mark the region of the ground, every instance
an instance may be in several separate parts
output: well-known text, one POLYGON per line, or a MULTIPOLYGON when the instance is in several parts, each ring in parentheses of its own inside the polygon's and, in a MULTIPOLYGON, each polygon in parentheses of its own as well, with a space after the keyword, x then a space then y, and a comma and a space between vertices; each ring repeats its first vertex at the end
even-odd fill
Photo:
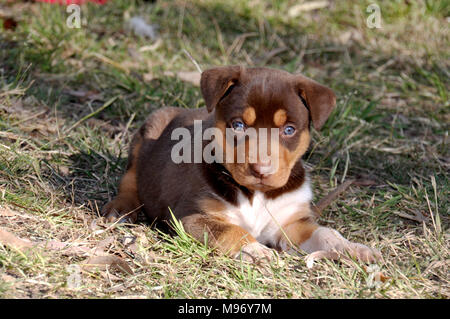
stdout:
POLYGON ((328 5, 311 11, 298 6, 298 1, 227 0, 165 1, 152 2, 117 0, 102 6, 90 4, 81 6, 81 28, 68 28, 65 7, 21 1, 0 3, 0 18, 13 17, 18 27, 5 23, 0 39, 0 298, 174 298, 449 298, 449 151, 448 147, 449 109, 449 64, 448 1, 375 1, 381 10, 381 28, 369 28, 367 8, 372 1, 328 1, 328 5), (271 265, 252 265, 221 256, 192 239, 175 223, 179 236, 167 236, 150 227, 143 217, 136 225, 108 224, 98 216, 102 206, 116 194, 118 181, 126 165, 128 145, 133 132, 151 111, 163 106, 198 107, 205 105, 196 82, 198 75, 194 59, 203 70, 210 66, 240 64, 251 66, 267 66, 304 74, 332 88, 338 96, 337 106, 323 130, 312 134, 313 141, 305 158, 314 184, 315 202, 346 180, 358 178, 366 182, 353 185, 323 212, 319 222, 338 230, 348 238, 379 249, 385 258, 376 265, 367 266, 354 261, 319 261, 310 269, 306 267, 304 255, 292 256, 282 254, 271 265), (126 21, 133 16, 140 16, 158 27, 156 39, 142 38, 133 34, 126 21))

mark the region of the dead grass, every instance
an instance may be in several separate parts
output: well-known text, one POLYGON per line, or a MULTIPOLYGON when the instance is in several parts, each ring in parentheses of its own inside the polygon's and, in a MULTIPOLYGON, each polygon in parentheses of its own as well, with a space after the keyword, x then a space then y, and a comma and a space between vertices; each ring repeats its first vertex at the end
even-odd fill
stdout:
POLYGON ((0 37, 0 229, 14 236, 11 242, 0 244, 0 296, 4 298, 87 298, 92 297, 177 298, 448 298, 450 294, 449 275, 449 240, 448 57, 448 5, 426 6, 427 2, 379 1, 383 16, 382 29, 368 29, 365 25, 367 2, 349 5, 333 0, 328 8, 303 13, 297 18, 287 17, 291 1, 174 1, 150 5, 140 1, 116 1, 101 7, 83 6, 82 11, 89 23, 76 31, 65 27, 65 10, 41 4, 20 3, 0 5, 0 9, 17 18, 19 24, 17 30, 3 32, 0 37), (269 66, 306 74, 332 87, 338 94, 338 106, 322 132, 313 133, 313 143, 305 159, 310 168, 317 200, 347 179, 360 178, 370 181, 369 186, 353 185, 324 212, 321 222, 337 229, 351 239, 380 249, 385 259, 374 270, 356 262, 318 262, 313 269, 307 269, 303 257, 282 255, 278 261, 266 266, 254 266, 217 255, 179 230, 179 236, 167 236, 151 228, 142 217, 137 225, 109 225, 97 216, 101 206, 115 194, 118 180, 126 162, 126 150, 132 133, 152 110, 164 106, 196 107, 204 104, 198 88, 192 83, 177 79, 173 74, 197 69, 182 49, 187 50, 201 66, 243 63, 252 66, 269 66), (124 26, 124 19, 137 14, 160 26, 160 38, 154 43, 130 35, 124 26), (89 266, 94 255, 108 256, 99 267, 89 266), (15 246, 21 239, 31 243, 29 248, 15 246), (373 282, 371 274, 382 274, 373 282))

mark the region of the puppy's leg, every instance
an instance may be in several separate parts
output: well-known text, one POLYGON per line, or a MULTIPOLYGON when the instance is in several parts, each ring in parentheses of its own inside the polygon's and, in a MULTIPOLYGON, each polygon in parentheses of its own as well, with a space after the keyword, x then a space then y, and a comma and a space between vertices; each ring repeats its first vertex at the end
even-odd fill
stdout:
POLYGON ((194 214, 185 217, 181 220, 186 231, 199 241, 203 242, 205 238, 205 232, 207 235, 208 245, 216 248, 221 252, 236 258, 251 262, 257 262, 263 259, 270 260, 273 256, 273 251, 267 247, 257 242, 255 238, 242 228, 236 225, 227 222, 219 216, 204 214, 194 214))
POLYGON ((120 182, 118 195, 106 205, 102 208, 102 215, 106 218, 108 222, 113 222, 120 218, 120 222, 128 222, 132 223, 136 221, 140 204, 138 197, 137 186, 137 175, 136 173, 137 159, 142 142, 142 137, 139 131, 133 138, 131 143, 127 167, 126 171, 120 182))
POLYGON ((292 244, 310 254, 307 258, 307 263, 308 267, 312 266, 312 262, 316 259, 324 258, 337 259, 344 257, 348 254, 352 257, 364 262, 374 262, 381 257, 380 253, 376 250, 368 247, 362 244, 351 242, 344 238, 340 233, 333 229, 320 226, 314 222, 308 219, 300 219, 282 227, 284 233, 280 234, 279 247, 283 250, 291 252, 292 244))
POLYGON ((147 118, 145 122, 139 130, 134 136, 131 143, 128 160, 127 169, 120 183, 118 195, 102 209, 102 214, 110 223, 120 218, 121 221, 134 223, 136 221, 139 209, 141 205, 138 197, 137 182, 137 163, 141 147, 143 143, 150 144, 147 150, 151 150, 151 145, 161 134, 169 122, 180 112, 181 108, 169 107, 165 107, 155 111, 147 118))

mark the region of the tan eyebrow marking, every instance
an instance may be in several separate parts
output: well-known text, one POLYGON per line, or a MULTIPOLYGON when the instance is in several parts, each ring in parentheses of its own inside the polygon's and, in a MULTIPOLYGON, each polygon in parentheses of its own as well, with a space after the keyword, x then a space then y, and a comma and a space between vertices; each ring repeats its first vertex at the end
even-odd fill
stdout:
POLYGON ((244 111, 243 115, 243 119, 246 124, 250 126, 253 125, 256 119, 256 115, 255 110, 253 107, 249 106, 244 111))
POLYGON ((286 111, 283 109, 278 109, 274 114, 273 120, 275 125, 279 127, 280 127, 286 123, 287 117, 286 111))

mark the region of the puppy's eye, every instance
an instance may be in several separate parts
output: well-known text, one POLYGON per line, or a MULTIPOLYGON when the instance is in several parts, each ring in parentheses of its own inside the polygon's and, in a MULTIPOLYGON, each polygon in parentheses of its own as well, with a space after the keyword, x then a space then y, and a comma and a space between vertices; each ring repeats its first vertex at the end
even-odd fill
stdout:
POLYGON ((234 131, 238 132, 242 132, 245 131, 246 127, 245 123, 241 120, 237 119, 235 121, 234 119, 231 125, 234 131))
POLYGON ((292 125, 288 125, 284 127, 282 134, 288 136, 292 136, 296 131, 296 130, 292 125))

